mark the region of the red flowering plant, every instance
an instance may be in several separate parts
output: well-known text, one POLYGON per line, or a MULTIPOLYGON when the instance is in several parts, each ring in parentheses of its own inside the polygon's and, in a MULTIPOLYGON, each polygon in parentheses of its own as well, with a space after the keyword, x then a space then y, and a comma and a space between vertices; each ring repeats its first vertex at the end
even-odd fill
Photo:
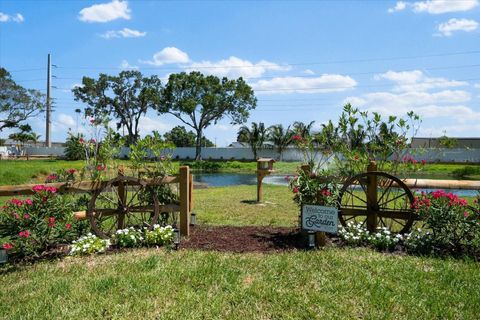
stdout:
POLYGON ((2 247, 8 250, 9 254, 18 257, 36 257, 49 248, 58 244, 69 242, 76 237, 75 230, 75 224, 73 220, 73 211, 71 201, 64 197, 57 194, 57 188, 44 185, 37 185, 32 188, 33 194, 29 199, 21 199, 13 198, 7 201, 0 211, 0 239, 2 239, 2 247))
POLYGON ((67 182, 74 182, 76 179, 78 170, 73 168, 69 168, 71 169, 65 169, 57 173, 57 172, 52 173, 46 178, 45 183, 67 182))
POLYGON ((468 205, 467 201, 450 192, 448 193, 443 190, 437 190, 430 193, 423 192, 415 197, 413 207, 416 211, 424 223, 424 232, 429 232, 429 243, 431 243, 431 251, 441 253, 464 254, 471 254, 476 255, 480 254, 480 223, 478 211, 468 205))

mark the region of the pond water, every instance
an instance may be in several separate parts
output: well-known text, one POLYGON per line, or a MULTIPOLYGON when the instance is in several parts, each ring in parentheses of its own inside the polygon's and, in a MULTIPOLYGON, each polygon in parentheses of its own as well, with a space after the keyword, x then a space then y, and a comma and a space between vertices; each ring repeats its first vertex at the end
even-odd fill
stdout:
MULTIPOLYGON (((204 184, 210 187, 219 187, 241 185, 256 185, 257 182, 255 174, 227 173, 194 173, 194 181, 200 183, 204 184)), ((285 175, 271 175, 264 178, 264 184, 278 185, 287 186, 287 182, 285 179, 285 175)), ((477 195, 477 190, 461 190, 453 189, 447 191, 451 192, 461 197, 473 197, 477 195)), ((416 189, 416 191, 421 191, 430 192, 436 189, 416 189)), ((418 177, 426 179, 433 178, 423 175, 418 177)))

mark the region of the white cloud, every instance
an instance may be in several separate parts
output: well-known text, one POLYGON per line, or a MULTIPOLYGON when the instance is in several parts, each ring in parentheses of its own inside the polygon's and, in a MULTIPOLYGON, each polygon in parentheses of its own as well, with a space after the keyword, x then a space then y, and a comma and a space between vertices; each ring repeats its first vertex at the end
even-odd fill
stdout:
POLYGON ((471 100, 471 96, 469 92, 458 90, 446 90, 433 93, 415 91, 398 93, 386 92, 376 92, 365 94, 359 97, 350 97, 344 100, 344 103, 350 102, 356 107, 362 108, 366 110, 378 112, 384 115, 395 115, 402 116, 412 110, 424 119, 437 119, 442 118, 446 120, 450 120, 460 124, 469 121, 476 121, 480 120, 480 113, 463 104, 471 100))
POLYGON ((11 22, 9 21, 20 23, 24 21, 24 17, 19 13, 18 13, 14 15, 10 15, 0 12, 0 22, 11 22))
POLYGON ((344 102, 354 101, 352 99, 360 106, 364 106, 376 108, 387 108, 392 110, 409 108, 412 109, 420 106, 431 105, 460 104, 471 100, 471 96, 468 92, 460 90, 445 90, 433 93, 417 91, 404 92, 400 93, 384 92, 376 92, 364 94, 360 97, 352 97, 346 98, 344 102))
POLYGON ((128 61, 126 60, 122 60, 121 64, 120 64, 119 68, 123 70, 137 70, 138 68, 138 66, 130 65, 128 61))
POLYGON ((305 69, 303 73, 309 75, 314 75, 315 73, 315 72, 309 69, 305 69))
POLYGON ((426 12, 430 14, 441 14, 445 13, 454 12, 468 11, 474 8, 479 4, 479 0, 429 0, 427 1, 420 1, 412 3, 413 11, 417 13, 422 12, 426 12))
POLYGON ((199 71, 205 74, 210 74, 235 78, 239 77, 252 78, 258 78, 268 71, 287 71, 292 68, 289 66, 284 66, 264 60, 254 63, 231 55, 228 59, 225 59, 215 62, 208 61, 194 62, 185 69, 188 71, 199 71))
POLYGON ((165 123, 157 119, 146 116, 142 117, 141 117, 139 121, 139 125, 140 131, 142 135, 148 134, 155 130, 163 134, 164 133, 172 129, 174 125, 167 123, 165 123))
POLYGON ((86 22, 99 22, 103 23, 118 19, 124 19, 128 20, 132 17, 130 16, 131 11, 128 7, 128 2, 126 1, 113 0, 112 2, 101 4, 96 4, 89 7, 83 8, 79 13, 79 20, 86 22))
POLYGON ((404 10, 405 9, 407 5, 406 3, 402 1, 398 1, 395 6, 396 7, 390 8, 389 7, 388 12, 391 13, 404 10))
POLYGON ((416 13, 420 13, 425 12, 431 14, 440 14, 454 12, 462 12, 471 10, 479 5, 479 0, 429 0, 425 1, 407 2, 402 1, 398 1, 394 7, 388 9, 388 13, 392 13, 404 10, 409 7, 416 13))
POLYGON ((66 114, 60 113, 57 119, 57 124, 61 127, 66 129, 67 128, 73 128, 76 124, 76 123, 72 116, 66 114))
POLYGON ((190 60, 188 54, 179 49, 175 47, 167 47, 153 55, 153 59, 148 61, 140 60, 141 63, 149 64, 157 66, 161 66, 167 64, 184 63, 188 63, 190 60))
POLYGON ((478 83, 474 85, 474 87, 480 89, 480 83, 478 83))
POLYGON ((459 19, 453 18, 445 22, 438 25, 438 30, 442 35, 446 36, 450 36, 455 32, 459 31, 470 32, 474 31, 478 28, 478 24, 479 23, 474 20, 464 19, 459 19))
POLYGON ((127 28, 125 28, 121 30, 111 30, 106 32, 102 34, 100 34, 101 37, 106 39, 117 38, 129 38, 144 37, 146 34, 146 32, 142 32, 140 31, 127 28))
POLYGON ((276 77, 270 80, 260 80, 257 82, 251 84, 257 94, 264 91, 268 94, 277 93, 322 93, 343 91, 354 88, 357 84, 357 83, 352 77, 335 74, 324 74, 318 77, 307 78, 301 77, 276 77))
POLYGON ((391 81, 395 83, 394 91, 423 91, 435 88, 443 88, 465 86, 469 84, 466 82, 453 80, 449 80, 444 78, 438 77, 428 77, 424 75, 422 71, 418 70, 396 72, 391 70, 387 72, 373 77, 377 80, 384 79, 391 81))

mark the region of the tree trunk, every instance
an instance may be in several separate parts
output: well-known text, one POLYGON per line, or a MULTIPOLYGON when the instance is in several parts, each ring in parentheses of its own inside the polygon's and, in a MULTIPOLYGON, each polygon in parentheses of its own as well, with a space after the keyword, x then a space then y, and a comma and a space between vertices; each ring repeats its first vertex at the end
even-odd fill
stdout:
POLYGON ((202 132, 201 130, 197 130, 196 133, 197 133, 196 140, 196 154, 195 159, 198 161, 202 160, 201 154, 202 132))

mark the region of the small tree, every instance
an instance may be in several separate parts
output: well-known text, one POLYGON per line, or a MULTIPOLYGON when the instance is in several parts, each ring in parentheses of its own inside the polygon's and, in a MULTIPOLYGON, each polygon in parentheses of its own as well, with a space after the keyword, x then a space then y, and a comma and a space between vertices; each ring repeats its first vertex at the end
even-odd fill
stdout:
POLYGON ((100 74, 98 79, 83 77, 82 86, 75 87, 72 91, 76 100, 86 103, 89 107, 85 109, 85 116, 90 116, 96 119, 112 116, 116 119, 117 130, 125 126, 128 132, 127 141, 129 145, 135 143, 139 137, 139 121, 154 104, 154 102, 159 100, 158 96, 161 92, 161 82, 157 76, 143 77, 139 71, 134 71, 130 70, 120 72, 118 76, 111 76, 104 74, 100 74))
POLYGON ((293 132, 288 125, 286 129, 280 124, 274 125, 268 128, 268 137, 270 141, 274 143, 276 149, 279 155, 279 159, 282 160, 282 156, 283 152, 292 142, 293 132))
POLYGON ((0 67, 0 131, 6 128, 14 128, 19 126, 24 121, 37 115, 44 110, 44 96, 39 91, 31 89, 26 89, 15 83, 10 74, 6 69, 0 67))
POLYGON ((258 123, 252 122, 251 127, 243 126, 238 131, 237 141, 242 142, 248 143, 253 152, 254 160, 256 160, 258 151, 262 148, 264 142, 267 136, 267 130, 263 123, 258 123))
POLYGON ((200 161, 204 129, 213 124, 226 117, 230 118, 231 125, 245 123, 249 115, 249 111, 255 108, 257 100, 251 87, 241 78, 234 80, 230 80, 225 77, 221 79, 212 75, 206 76, 198 72, 187 73, 184 72, 170 75, 168 82, 157 105, 157 109, 159 113, 169 113, 177 118, 196 132, 196 159, 200 161))

